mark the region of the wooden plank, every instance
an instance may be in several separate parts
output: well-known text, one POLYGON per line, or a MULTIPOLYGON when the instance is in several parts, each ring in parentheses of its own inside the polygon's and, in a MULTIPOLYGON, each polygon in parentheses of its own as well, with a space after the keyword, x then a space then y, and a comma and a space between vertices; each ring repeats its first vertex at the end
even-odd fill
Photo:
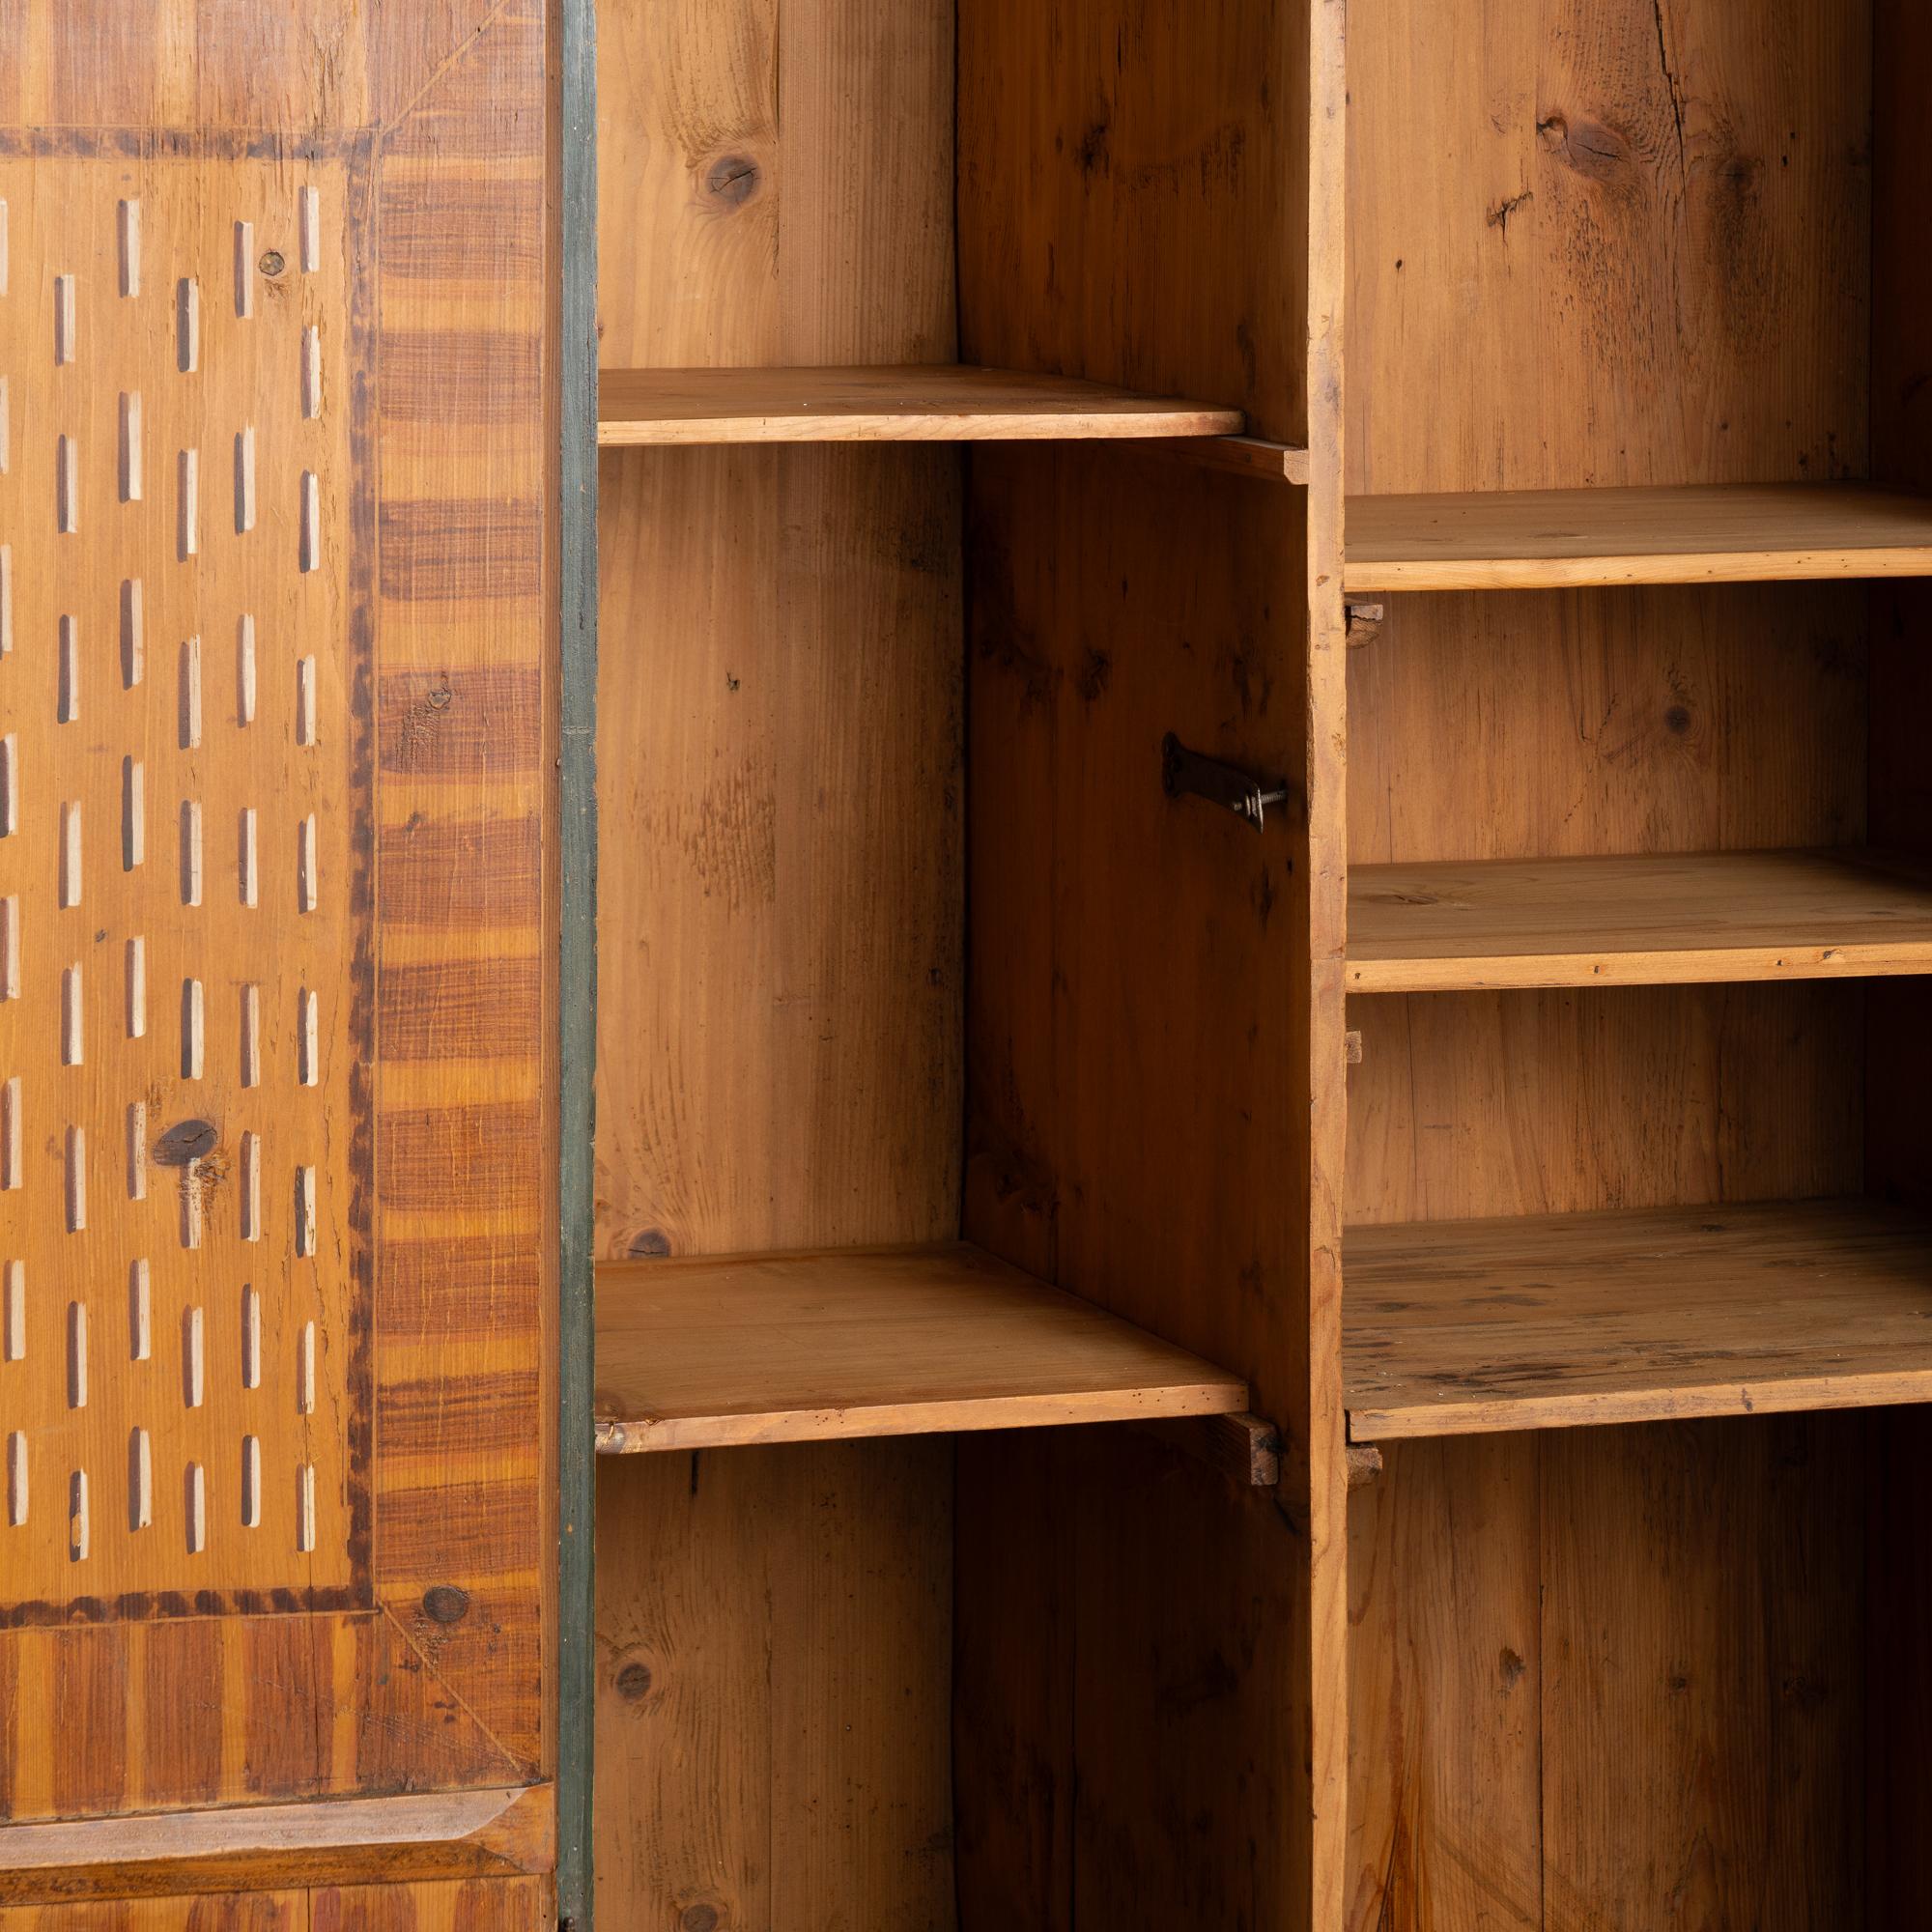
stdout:
POLYGON ((1350 1070, 1349 1212, 1350 1226, 1856 1193, 1865 1185, 1862 1124, 1866 989, 1857 984, 1820 983, 1361 997, 1350 1006, 1364 1034, 1364 1063, 1350 1070))
POLYGON ((1238 1412, 1246 1406, 1245 1383, 1070 1294, 1055 1290, 967 1244, 602 1265, 598 1283, 598 1440, 601 1451, 615 1454, 748 1444, 1238 1412))
POLYGON ((1367 993, 1865 977, 1925 973, 1932 965, 1932 874, 1859 851, 1702 854, 1356 867, 1350 875, 1349 988, 1367 993))
POLYGON ((1349 50, 1350 364, 1361 373, 1347 394, 1350 490, 1360 493, 1577 489, 1608 485, 1748 484, 1864 476, 1870 436, 1872 7, 1769 0, 1746 13, 1703 0, 1531 0, 1503 9, 1435 0, 1384 0, 1351 18, 1349 50))
POLYGON ((1198 467, 1218 469, 1263 481, 1285 482, 1304 487, 1310 483, 1310 457, 1306 448, 1249 436, 1225 435, 1202 439, 1177 439, 1157 446, 1162 454, 1198 467))
POLYGON ((535 1876, 367 1885, 325 1885, 305 1889, 223 1891, 96 1902, 81 1901, 0 1908, 0 1932, 538 1932, 554 1921, 548 1879, 535 1876))
POLYGON ((1693 1416, 1872 1406, 1932 1399, 1932 1225, 1917 1211, 1848 1201, 1660 1209, 1354 1229, 1349 1236, 1345 1380, 1351 1436, 1359 1440, 1693 1416))
POLYGON ((1274 1488, 1282 1481, 1283 1450, 1279 1430, 1257 1415, 1240 1413, 1151 1422, 1135 1425, 1218 1472, 1237 1487, 1274 1488))
POLYGON ((1349 826, 1350 865, 1881 844, 1912 849, 1912 840, 1866 832, 1868 592, 1861 584, 1554 590, 1500 596, 1461 593, 1389 599, 1381 626, 1348 653, 1350 738, 1349 826))
POLYGON ((722 448, 606 454, 602 475, 602 627, 611 641, 599 669, 600 863, 599 1250, 602 1255, 715 1253, 948 1238, 957 1234, 963 896, 957 457, 942 448, 722 448))
POLYGON ((1932 498, 1846 484, 1638 488, 1350 497, 1345 587, 1350 594, 1405 590, 1458 590, 1925 576, 1932 573, 1932 498))
POLYGON ((819 1923, 946 1928, 954 1924, 950 1755, 952 1445, 934 1437, 911 1442, 851 1442, 604 1461, 599 1467, 596 1898, 605 1924, 776 1927, 819 1923))
POLYGON ((1557 1926, 1752 1925, 1768 1932, 1808 1932, 1822 1924, 1881 1923, 1865 1916, 1865 1690, 1889 1668, 1864 1642, 1864 1498, 1871 1479, 1861 1418, 1803 1416, 1560 1435, 1541 1441, 1542 1667, 1539 1684, 1545 1925, 1557 1926))
POLYGON ((279 1887, 550 1870, 554 1861, 554 1793, 544 1786, 220 1809, 0 1828, 0 1905, 89 1898, 129 1898, 184 1891, 245 1890, 279 1887))
POLYGON ((1468 1926, 1506 1932, 1544 1932, 1543 1801, 1538 1707, 1542 1692, 1540 1446, 1535 1435, 1390 1445, 1384 1471, 1350 1500, 1349 1884, 1342 1932, 1425 1932, 1468 1926))
POLYGON ((1053 376, 955 364, 821 368, 606 369, 601 379, 599 442, 607 446, 786 441, 1193 438, 1234 437, 1244 427, 1240 412, 1053 376))
POLYGON ((1311 91, 1321 90, 1325 110, 1339 109, 1340 43, 1331 14, 1301 0, 1244 13, 1218 4, 1204 16, 1151 19, 1127 31, 1112 0, 1050 18, 1026 19, 1001 0, 970 0, 959 8, 958 170, 959 323, 964 359, 1000 367, 1054 370, 1153 394, 1206 395, 1242 409, 1256 436, 1307 443, 1310 169, 1314 147, 1340 149, 1340 123, 1310 116, 1311 91))

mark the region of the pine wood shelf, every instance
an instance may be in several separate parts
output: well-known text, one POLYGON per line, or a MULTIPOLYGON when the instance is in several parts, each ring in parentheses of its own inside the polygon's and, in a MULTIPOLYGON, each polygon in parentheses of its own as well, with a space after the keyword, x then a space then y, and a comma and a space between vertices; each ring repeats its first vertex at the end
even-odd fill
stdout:
POLYGON ((1869 854, 1848 849, 1364 866, 1350 872, 1348 985, 1353 993, 1410 992, 1892 976, 1932 972, 1932 875, 1869 854))
POLYGON ((1352 497, 1348 501, 1345 588, 1349 594, 1407 590, 1457 590, 1860 578, 1932 575, 1932 499, 1850 484, 1704 487, 1352 497))
POLYGON ((906 365, 852 367, 645 369, 605 370, 600 381, 599 444, 609 447, 754 442, 1210 438, 1236 435, 1245 427, 1242 412, 1181 399, 1155 397, 1079 380, 963 365, 906 365))
POLYGON ((599 1452, 617 1453, 1238 1413, 1248 1406, 1244 1382, 1073 1295, 1045 1285, 967 1243, 719 1259, 610 1263, 598 1268, 596 1415, 599 1452))
POLYGON ((1631 1211, 1350 1229, 1346 1238, 1344 1384, 1351 1438, 1362 1441, 1686 1417, 1882 1406, 1932 1400, 1932 1220, 1912 1211, 1857 1200, 1631 1211))

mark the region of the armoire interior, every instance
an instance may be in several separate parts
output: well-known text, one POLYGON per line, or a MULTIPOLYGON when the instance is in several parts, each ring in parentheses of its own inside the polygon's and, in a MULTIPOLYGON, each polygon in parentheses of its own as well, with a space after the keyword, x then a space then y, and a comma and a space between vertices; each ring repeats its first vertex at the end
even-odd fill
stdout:
POLYGON ((597 1910, 615 1927, 1069 1932, 1157 1924, 1386 1932, 1902 1925, 1932 1910, 1918 1739, 1932 1692, 1919 1622, 1932 1337, 1923 973, 1932 969, 1932 791, 1921 748, 1932 536, 1893 540, 1898 497, 1928 485, 1927 163, 1909 128, 1932 31, 1903 0, 1357 0, 1347 10, 1345 267, 1319 247, 1327 0, 602 1, 597 66, 601 359, 598 974, 597 1910), (1346 705, 1314 669, 1309 565, 1336 410, 1348 507, 1346 705), (1169 737, 1282 792, 1260 824, 1174 783, 1169 737), (1329 1400, 1348 1415, 1346 1526, 1333 1552, 1306 1483, 1329 1400), (1340 396, 1309 395, 1311 316, 1345 315, 1340 396), (817 401, 772 371, 876 369, 817 401), (1330 1160, 1310 1120, 1346 1091, 1346 1152, 1330 1160), (1324 1725, 1346 1722, 1346 1790, 1323 1783, 1324 1725), (1346 1562, 1346 1629, 1320 1613, 1328 1562, 1346 1562), (1318 1287, 1340 1239, 1340 1317, 1318 1287), (1347 936, 1321 910, 1346 875, 1347 936))

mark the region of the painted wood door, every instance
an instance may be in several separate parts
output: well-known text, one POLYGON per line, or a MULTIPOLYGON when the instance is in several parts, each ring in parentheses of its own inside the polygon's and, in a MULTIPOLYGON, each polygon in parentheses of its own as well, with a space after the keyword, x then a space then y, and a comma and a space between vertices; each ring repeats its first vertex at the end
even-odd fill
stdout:
MULTIPOLYGON (((253 1911, 322 1922, 312 1888, 360 1876, 544 1872, 553 1839, 546 1689, 554 1603, 553 985, 546 936, 554 658, 552 128, 543 0, 0 0, 0 1904, 99 1893, 258 1888, 253 1911)), ((531 1918, 545 1888, 512 1880, 501 1923, 531 1918)))

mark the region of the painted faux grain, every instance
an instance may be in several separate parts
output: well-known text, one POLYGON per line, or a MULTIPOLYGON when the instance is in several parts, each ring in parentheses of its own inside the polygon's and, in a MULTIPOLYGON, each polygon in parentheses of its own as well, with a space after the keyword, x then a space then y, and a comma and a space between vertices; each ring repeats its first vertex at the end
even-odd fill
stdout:
MULTIPOLYGON (((0 33, 0 196, 8 205, 9 432, 49 451, 0 475, 7 555, 7 706, 22 831, 46 841, 47 916, 88 923, 88 949, 28 949, 0 1023, 54 1014, 43 975, 80 967, 71 1019, 35 1032, 68 1058, 49 1071, 113 1104, 98 1124, 33 1080, 60 1144, 87 1150, 84 1240, 113 1247, 112 1294, 88 1313, 87 1405, 67 1411, 112 1449, 66 1461, 89 1477, 88 1556, 102 1581, 60 1578, 71 1627, 38 1630, 11 1595, 0 1643, 0 1812, 16 1819, 520 1781, 548 1761, 542 1667, 552 1595, 543 1560, 551 1374, 542 1116, 526 1157, 497 1163, 493 1215, 518 1257, 491 1269, 490 1343, 521 1343, 522 1373, 497 1386, 497 1447, 467 1445, 439 1389, 472 1385, 471 1343, 460 1321, 384 1356, 385 1252, 397 1253, 398 1335, 437 1300, 443 1254, 406 1237, 478 1129, 515 1062, 532 1096, 547 1062, 542 796, 549 697, 541 604, 554 568, 542 529, 505 531, 501 506, 541 501, 554 460, 541 411, 451 410, 445 438, 415 376, 414 408, 383 414, 384 342, 399 341, 399 395, 440 333, 500 339, 534 395, 549 370, 546 15, 532 5, 255 9, 211 0, 187 32, 135 10, 19 4, 0 33), (475 780, 515 776, 532 820, 460 895, 383 878, 386 782, 428 843, 474 846, 475 780), (497 956, 515 961, 493 1053, 435 1057, 436 1022, 418 1019, 439 962, 482 978, 497 956), (370 1416, 387 1379, 408 1390, 403 1556, 384 1531, 370 1416), (523 696, 491 700, 497 727, 412 737, 408 706, 434 690, 498 692, 507 677, 523 696), (377 1603, 392 1592, 411 1612, 440 1583, 488 1608, 426 1653, 377 1603), (89 560, 71 581, 92 602, 50 605, 17 563, 41 525, 89 560), (417 1056, 397 1060, 406 1203, 383 1201, 376 1157, 391 1097, 378 1014, 417 1056), (498 1539, 406 1502, 426 1464, 523 1534, 498 1539), (50 788, 38 760, 75 730, 102 747, 100 784, 50 788), (126 1238, 145 1215, 152 1232, 147 1348, 130 1347, 126 1238), (179 994, 187 980, 204 986, 193 1093, 180 1094, 179 994), (63 337, 28 397, 14 321, 63 337), (76 810, 66 910, 52 902, 59 805, 76 810), (124 1491, 145 1465, 128 1449, 135 1423, 153 1451, 153 1520, 124 1491), (376 928, 391 920, 408 978, 384 986, 376 928), (184 895, 175 828, 199 820, 199 867, 184 895), (417 554, 435 534, 476 547, 472 569, 417 554), (386 581, 376 563, 384 516, 403 541, 386 581), (138 1162, 127 1161, 128 1103, 146 1110, 138 1162), (64 210, 61 231, 25 226, 28 206, 64 210), (72 458, 66 504, 52 450, 63 435, 72 458), (243 1510, 244 1442, 264 1472, 243 1510), (74 277, 60 317, 43 275, 74 277), (210 1145, 167 1132, 205 1116, 210 1145)), ((54 1375, 65 1262, 29 1275, 28 1331, 54 1375)), ((67 1524, 68 1470, 49 1453, 23 1535, 67 1524)), ((211 1900, 180 1923, 249 1923, 247 1911, 211 1900)), ((453 1923, 453 1894, 423 1923, 453 1923)))

